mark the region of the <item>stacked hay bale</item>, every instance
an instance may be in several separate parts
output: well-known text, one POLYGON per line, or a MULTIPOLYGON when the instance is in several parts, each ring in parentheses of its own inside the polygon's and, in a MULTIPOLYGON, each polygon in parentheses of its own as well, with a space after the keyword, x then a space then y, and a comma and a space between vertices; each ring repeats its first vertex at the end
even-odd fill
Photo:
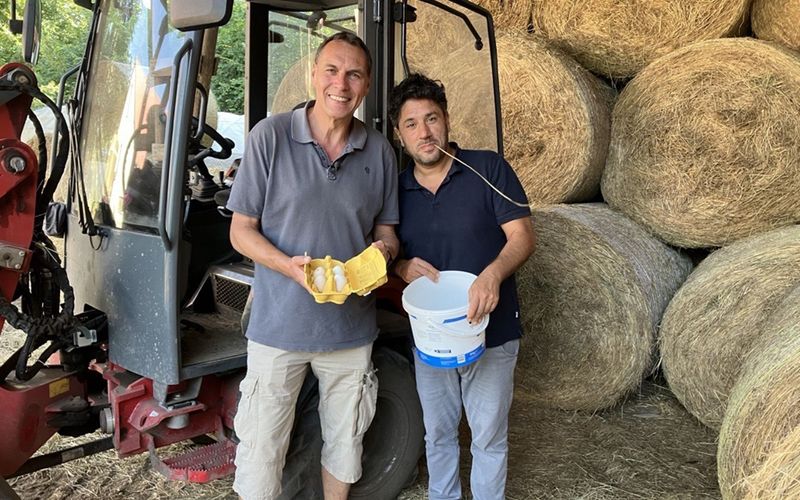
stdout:
POLYGON ((314 53, 302 57, 293 65, 290 68, 284 76, 277 89, 270 109, 272 114, 290 111, 298 104, 314 98, 314 90, 312 85, 310 76, 314 61, 314 53))
POLYGON ((669 300, 690 272, 691 264, 689 259, 651 236, 638 225, 602 204, 556 205, 534 210, 532 215, 538 238, 537 250, 517 275, 524 334, 518 362, 517 381, 542 405, 566 409, 595 410, 613 405, 624 395, 637 387, 653 367, 655 337, 658 323, 669 300))
POLYGON ((610 148, 601 186, 605 200, 670 244, 683 247, 708 247, 721 246, 746 236, 800 221, 800 119, 800 58, 796 53, 765 42, 743 38, 705 41, 680 49, 652 63, 627 84, 614 108, 610 148))
POLYGON ((499 30, 509 30, 513 31, 518 30, 526 31, 532 27, 532 0, 472 0, 472 3, 476 4, 488 10, 491 14, 495 28, 499 30))
MULTIPOLYGON (((611 109, 615 93, 609 86, 582 68, 564 53, 553 48, 546 40, 519 32, 505 32, 497 40, 505 157, 516 171, 532 204, 539 205, 592 200, 597 194, 608 147, 611 109)), ((485 118, 486 101, 474 97, 491 91, 480 86, 490 84, 489 80, 474 77, 474 67, 487 67, 477 59, 488 55, 469 46, 457 51, 439 67, 432 70, 429 75, 440 80, 445 84, 450 102, 467 104, 449 108, 452 138, 466 148, 492 148, 494 122, 485 118)))
MULTIPOLYGON (((462 18, 456 16, 442 15, 442 11, 437 7, 421 0, 409 0, 408 4, 415 9, 416 19, 406 24, 406 55, 411 71, 427 74, 433 68, 440 67, 443 61, 467 42, 474 47, 474 38, 468 26, 462 18)), ((477 32, 484 42, 488 33, 488 27, 485 18, 474 13, 463 12, 477 32)), ((488 54, 488 49, 482 52, 488 54)))
POLYGON ((753 498, 800 498, 800 412, 798 408, 800 397, 800 288, 796 288, 771 318, 757 346, 746 363, 741 376, 732 391, 720 434, 718 453, 718 479, 724 499, 753 498))
POLYGON ((687 409, 706 425, 716 429, 720 427, 731 390, 739 375, 742 360, 746 358, 761 337, 764 324, 784 298, 800 281, 800 226, 791 226, 742 240, 713 253, 698 266, 670 303, 664 315, 660 335, 660 346, 663 370, 671 389, 687 409))
POLYGON ((751 0, 635 0, 622 2, 615 0, 534 0, 532 20, 535 31, 554 41, 587 68, 596 73, 613 78, 623 79, 632 76, 652 61, 681 47, 697 41, 742 34, 747 26, 746 20, 751 0))
POLYGON ((800 11, 800 2, 787 0, 754 0, 751 13, 753 33, 760 39, 779 42, 796 50, 800 50, 800 11))

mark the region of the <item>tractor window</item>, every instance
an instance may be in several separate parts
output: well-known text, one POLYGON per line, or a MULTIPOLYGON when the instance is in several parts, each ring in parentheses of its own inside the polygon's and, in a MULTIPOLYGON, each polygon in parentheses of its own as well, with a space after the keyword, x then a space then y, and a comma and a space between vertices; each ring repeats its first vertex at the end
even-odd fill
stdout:
POLYGON ((168 12, 163 2, 155 0, 117 0, 105 3, 93 51, 82 135, 82 148, 84 175, 88 200, 96 222, 119 228, 124 226, 147 230, 157 227, 159 190, 164 149, 165 114, 174 55, 182 43, 183 34, 172 29, 168 23, 168 12))
POLYGON ((270 113, 278 113, 292 110, 297 105, 314 98, 313 91, 310 80, 310 73, 317 48, 325 38, 337 32, 348 31, 358 34, 357 18, 357 5, 352 5, 324 11, 281 13, 283 12, 269 12, 269 35, 270 39, 268 59, 269 74, 267 103, 270 113))
MULTIPOLYGON (((469 23, 462 18, 435 5, 419 0, 409 0, 409 5, 416 9, 416 20, 407 23, 406 38, 406 54, 410 72, 419 72, 444 83, 447 94, 451 128, 450 138, 464 148, 499 151, 493 84, 492 62, 489 47, 488 20, 478 13, 446 0, 440 2, 447 7, 464 15, 469 23), (480 49, 475 47, 479 38, 484 46, 480 49)), ((399 55, 395 72, 397 84, 405 76, 399 55)), ((402 25, 397 23, 396 39, 400 40, 400 32, 402 25)))

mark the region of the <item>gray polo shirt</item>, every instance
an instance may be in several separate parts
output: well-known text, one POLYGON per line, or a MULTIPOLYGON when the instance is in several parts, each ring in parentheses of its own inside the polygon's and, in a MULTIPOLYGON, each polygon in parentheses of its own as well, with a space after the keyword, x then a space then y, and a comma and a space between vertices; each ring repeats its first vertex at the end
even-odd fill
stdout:
MULTIPOLYGON (((305 108, 269 117, 258 123, 248 135, 246 147, 227 207, 232 211, 260 219, 262 234, 288 256, 305 255, 320 259, 330 254, 335 260, 346 261, 361 252, 373 242, 372 232, 375 224, 395 224, 399 222, 396 157, 388 141, 377 131, 354 119, 347 145, 339 158, 330 161, 324 151, 312 138, 306 112, 313 100, 305 108)), ((295 281, 256 263, 253 306, 246 336, 254 342, 290 351, 327 351, 357 347, 373 341, 377 335, 374 296, 361 297, 353 294, 341 305, 316 303, 311 295, 295 281)))

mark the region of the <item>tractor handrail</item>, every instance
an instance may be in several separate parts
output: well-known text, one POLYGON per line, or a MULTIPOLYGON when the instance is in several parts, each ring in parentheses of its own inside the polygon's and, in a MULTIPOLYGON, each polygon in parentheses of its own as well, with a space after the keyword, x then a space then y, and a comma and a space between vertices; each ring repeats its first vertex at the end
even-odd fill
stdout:
POLYGON ((169 181, 172 157, 172 137, 175 119, 175 112, 177 104, 177 87, 180 74, 180 66, 184 57, 191 49, 193 45, 192 39, 187 39, 176 53, 173 60, 172 74, 169 91, 169 102, 167 112, 167 121, 165 129, 165 139, 164 156, 162 164, 161 180, 159 194, 158 230, 165 248, 169 252, 172 248, 172 242, 167 231, 166 224, 166 215, 169 181))
MULTIPOLYGON (((56 106, 60 111, 63 106, 64 96, 67 80, 81 69, 81 64, 78 64, 66 71, 61 77, 59 81, 57 98, 56 102, 56 106)), ((55 160, 58 153, 58 141, 55 139, 58 138, 61 124, 59 116, 56 116, 56 120, 54 120, 53 133, 53 151, 49 158, 48 171, 52 172, 55 164, 55 160)))

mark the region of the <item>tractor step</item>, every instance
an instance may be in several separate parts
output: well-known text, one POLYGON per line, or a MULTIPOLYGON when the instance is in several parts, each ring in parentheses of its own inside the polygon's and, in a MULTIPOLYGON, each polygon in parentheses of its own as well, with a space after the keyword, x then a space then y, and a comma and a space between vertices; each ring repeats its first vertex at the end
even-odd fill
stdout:
POLYGON ((235 469, 234 460, 236 444, 228 439, 216 443, 200 447, 179 455, 162 460, 156 455, 155 450, 151 450, 150 455, 152 467, 170 480, 179 480, 197 483, 206 483, 212 480, 224 477, 233 473, 235 469))

